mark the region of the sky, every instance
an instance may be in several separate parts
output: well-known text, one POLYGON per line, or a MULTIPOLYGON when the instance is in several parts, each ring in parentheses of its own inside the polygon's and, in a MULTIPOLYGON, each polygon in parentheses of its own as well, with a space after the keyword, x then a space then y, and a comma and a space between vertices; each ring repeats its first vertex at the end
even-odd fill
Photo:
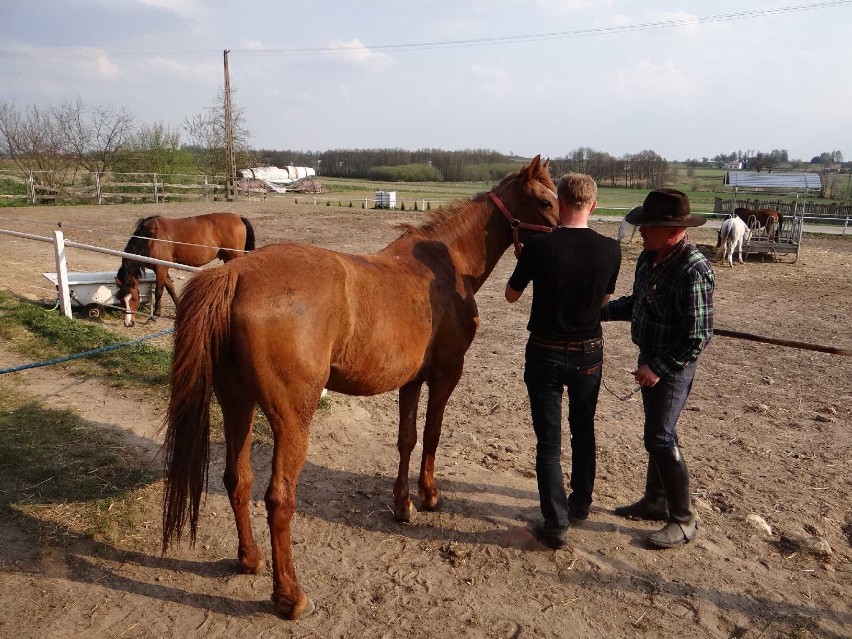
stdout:
POLYGON ((227 48, 234 103, 243 109, 253 148, 324 151, 344 148, 489 149, 525 156, 562 157, 583 146, 620 156, 649 149, 672 161, 736 151, 786 149, 791 159, 805 159, 836 149, 852 160, 852 69, 849 52, 852 39, 852 0, 643 0, 336 0, 311 2, 284 0, 230 2, 221 0, 3 0, 0 27, 0 100, 21 106, 52 106, 79 96, 86 103, 127 109, 139 124, 164 123, 179 130, 183 120, 210 107, 223 83, 223 51, 227 48))

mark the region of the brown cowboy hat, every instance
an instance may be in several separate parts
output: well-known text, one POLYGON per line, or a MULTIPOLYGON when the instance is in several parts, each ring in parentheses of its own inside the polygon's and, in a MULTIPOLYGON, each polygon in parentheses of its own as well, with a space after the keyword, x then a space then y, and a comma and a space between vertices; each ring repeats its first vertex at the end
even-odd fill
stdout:
POLYGON ((628 223, 638 226, 651 226, 696 227, 705 224, 706 220, 703 216, 691 213, 688 197, 683 192, 673 189, 665 188, 651 191, 644 200, 643 205, 635 207, 626 215, 625 219, 628 223))

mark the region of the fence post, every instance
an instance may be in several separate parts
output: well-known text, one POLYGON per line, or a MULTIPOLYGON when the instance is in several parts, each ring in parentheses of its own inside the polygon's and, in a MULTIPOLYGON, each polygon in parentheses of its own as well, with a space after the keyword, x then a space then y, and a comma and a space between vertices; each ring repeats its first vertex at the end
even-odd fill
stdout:
POLYGON ((845 236, 847 233, 847 231, 849 223, 849 217, 848 215, 845 219, 843 234, 845 236))
POLYGON ((209 191, 208 176, 206 173, 204 176, 204 198, 205 202, 209 201, 209 191))
POLYGON ((59 292, 60 311, 65 317, 72 318, 71 301, 68 280, 67 264, 65 254, 65 245, 63 232, 58 230, 54 232, 54 244, 58 294, 59 292))
POLYGON ((426 211, 426 199, 424 198, 422 202, 422 211, 426 211))
POLYGON ((155 172, 153 176, 154 202, 155 204, 159 202, 158 188, 157 179, 157 175, 155 172))
POLYGON ((313 203, 316 207, 317 201, 317 197, 315 196, 313 196, 313 203))
POLYGON ((102 195, 100 177, 100 172, 96 170, 95 174, 96 182, 96 186, 97 204, 100 205, 102 204, 102 195))
POLYGON ((365 198, 364 204, 364 208, 366 211, 369 207, 368 206, 368 198, 365 198))
POLYGON ((32 170, 30 170, 27 182, 28 192, 31 197, 31 203, 34 204, 36 203, 34 179, 32 170))

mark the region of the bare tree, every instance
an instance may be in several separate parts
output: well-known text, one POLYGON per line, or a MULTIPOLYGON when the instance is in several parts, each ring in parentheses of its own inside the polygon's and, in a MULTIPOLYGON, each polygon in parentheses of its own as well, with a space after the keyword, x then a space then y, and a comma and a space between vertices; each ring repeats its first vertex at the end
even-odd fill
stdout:
POLYGON ((61 127, 53 110, 40 108, 34 104, 20 110, 14 103, 0 101, 0 153, 10 158, 21 171, 26 173, 33 172, 36 183, 51 186, 64 183, 67 177, 75 172, 74 164, 68 162, 68 155, 64 146, 64 138, 61 127))
POLYGON ((103 172, 110 169, 115 159, 116 154, 126 147, 132 137, 134 117, 123 108, 119 109, 108 105, 85 105, 79 96, 75 99, 63 102, 55 111, 65 143, 78 165, 93 172, 103 172))
MULTIPOLYGON (((187 134, 190 146, 198 148, 202 153, 201 162, 207 172, 214 173, 225 173, 227 169, 227 161, 225 155, 225 98, 224 89, 220 86, 213 104, 199 113, 186 117, 182 125, 187 134)), ((231 107, 235 153, 237 166, 249 166, 251 159, 249 148, 250 131, 246 127, 245 109, 235 104, 233 99, 236 89, 232 88, 232 107, 231 107)))

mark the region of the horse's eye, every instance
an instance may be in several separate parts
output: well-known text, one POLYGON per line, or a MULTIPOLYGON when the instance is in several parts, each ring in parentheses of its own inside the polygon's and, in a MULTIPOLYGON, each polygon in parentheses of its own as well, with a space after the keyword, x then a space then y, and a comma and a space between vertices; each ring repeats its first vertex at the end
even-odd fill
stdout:
POLYGON ((550 200, 542 198, 540 201, 541 206, 544 208, 552 208, 552 204, 550 200))

